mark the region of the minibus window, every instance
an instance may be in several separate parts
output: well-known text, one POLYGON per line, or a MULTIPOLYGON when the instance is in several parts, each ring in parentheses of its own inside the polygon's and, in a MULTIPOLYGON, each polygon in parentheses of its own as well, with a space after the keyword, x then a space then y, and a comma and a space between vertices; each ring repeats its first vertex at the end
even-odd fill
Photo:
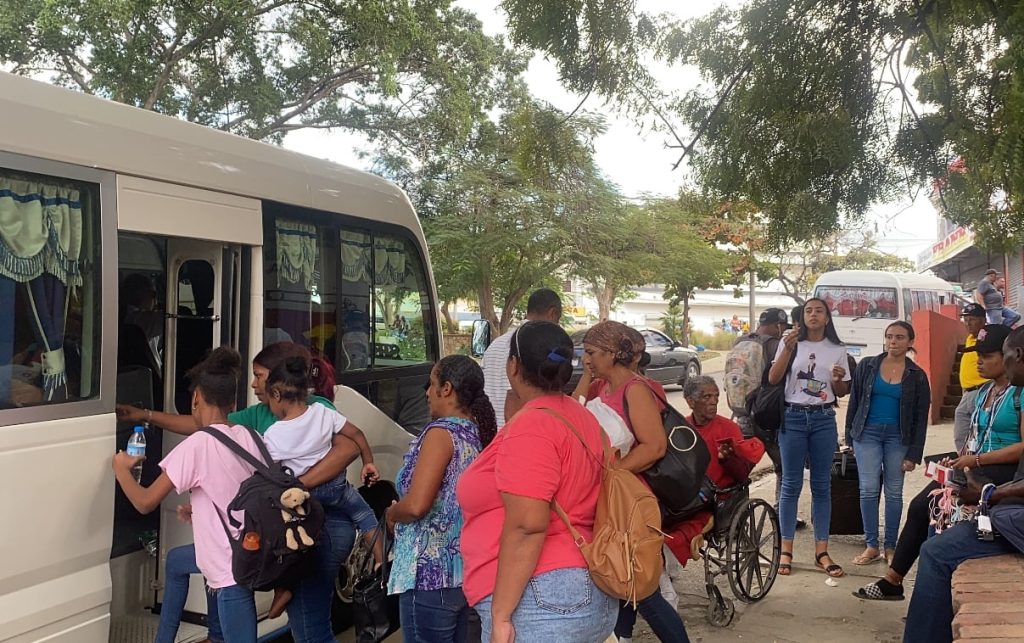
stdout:
POLYGON ((881 319, 896 319, 899 312, 895 288, 871 287, 818 286, 815 293, 816 297, 823 299, 828 305, 833 317, 863 317, 881 319))
POLYGON ((99 389, 101 265, 99 220, 100 210, 99 188, 97 184, 0 168, 0 409, 52 404, 97 398, 99 389))

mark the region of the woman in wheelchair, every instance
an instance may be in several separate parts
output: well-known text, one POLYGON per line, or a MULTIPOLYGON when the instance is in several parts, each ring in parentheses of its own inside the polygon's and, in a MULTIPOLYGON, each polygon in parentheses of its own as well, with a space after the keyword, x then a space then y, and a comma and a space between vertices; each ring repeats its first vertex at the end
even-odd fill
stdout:
MULTIPOLYGON (((753 467, 765 454, 765 445, 757 437, 745 438, 737 424, 717 413, 720 391, 714 379, 706 375, 688 379, 684 387, 684 396, 693 413, 688 419, 707 445, 712 457, 705 475, 719 488, 731 487, 747 480, 753 467)), ((699 513, 672 528, 665 543, 683 566, 690 558, 699 559, 704 535, 714 527, 712 513, 709 509, 699 513)))

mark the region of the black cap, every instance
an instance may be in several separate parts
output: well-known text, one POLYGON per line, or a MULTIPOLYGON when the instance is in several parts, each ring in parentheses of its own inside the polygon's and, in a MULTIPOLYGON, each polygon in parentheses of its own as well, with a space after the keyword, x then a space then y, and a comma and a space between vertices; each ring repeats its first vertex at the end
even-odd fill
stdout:
POLYGON ((964 349, 964 352, 993 353, 1002 352, 1003 348, 1003 344, 1011 331, 1010 327, 1000 324, 987 324, 978 333, 976 345, 964 349))
POLYGON ((763 325, 770 324, 781 324, 788 325, 788 316, 785 311, 779 308, 769 308, 760 313, 759 320, 759 324, 763 325))
POLYGON ((993 268, 989 268, 985 273, 985 275, 998 275, 999 271, 993 268))
POLYGON ((985 309, 980 305, 976 303, 970 303, 965 306, 961 314, 962 316, 985 317, 986 313, 985 309))

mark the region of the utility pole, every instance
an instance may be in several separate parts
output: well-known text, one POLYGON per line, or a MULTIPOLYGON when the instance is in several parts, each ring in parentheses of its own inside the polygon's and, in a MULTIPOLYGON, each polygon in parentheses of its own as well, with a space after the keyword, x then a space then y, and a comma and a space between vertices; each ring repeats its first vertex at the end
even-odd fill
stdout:
POLYGON ((752 330, 756 328, 757 324, 757 320, 755 315, 756 279, 755 271, 752 268, 749 272, 749 325, 752 330))

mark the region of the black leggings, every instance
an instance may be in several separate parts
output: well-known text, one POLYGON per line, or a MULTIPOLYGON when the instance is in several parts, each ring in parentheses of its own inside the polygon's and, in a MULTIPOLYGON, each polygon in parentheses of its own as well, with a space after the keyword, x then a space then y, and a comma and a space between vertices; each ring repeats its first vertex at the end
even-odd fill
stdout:
MULTIPOLYGON (((899 535, 894 556, 889 568, 904 578, 919 556, 920 550, 929 535, 930 514, 929 509, 929 494, 940 487, 937 483, 931 482, 909 503, 906 521, 899 535)), ((983 466, 979 471, 979 478, 984 478, 998 485, 1012 480, 1017 466, 1008 464, 983 466)))

